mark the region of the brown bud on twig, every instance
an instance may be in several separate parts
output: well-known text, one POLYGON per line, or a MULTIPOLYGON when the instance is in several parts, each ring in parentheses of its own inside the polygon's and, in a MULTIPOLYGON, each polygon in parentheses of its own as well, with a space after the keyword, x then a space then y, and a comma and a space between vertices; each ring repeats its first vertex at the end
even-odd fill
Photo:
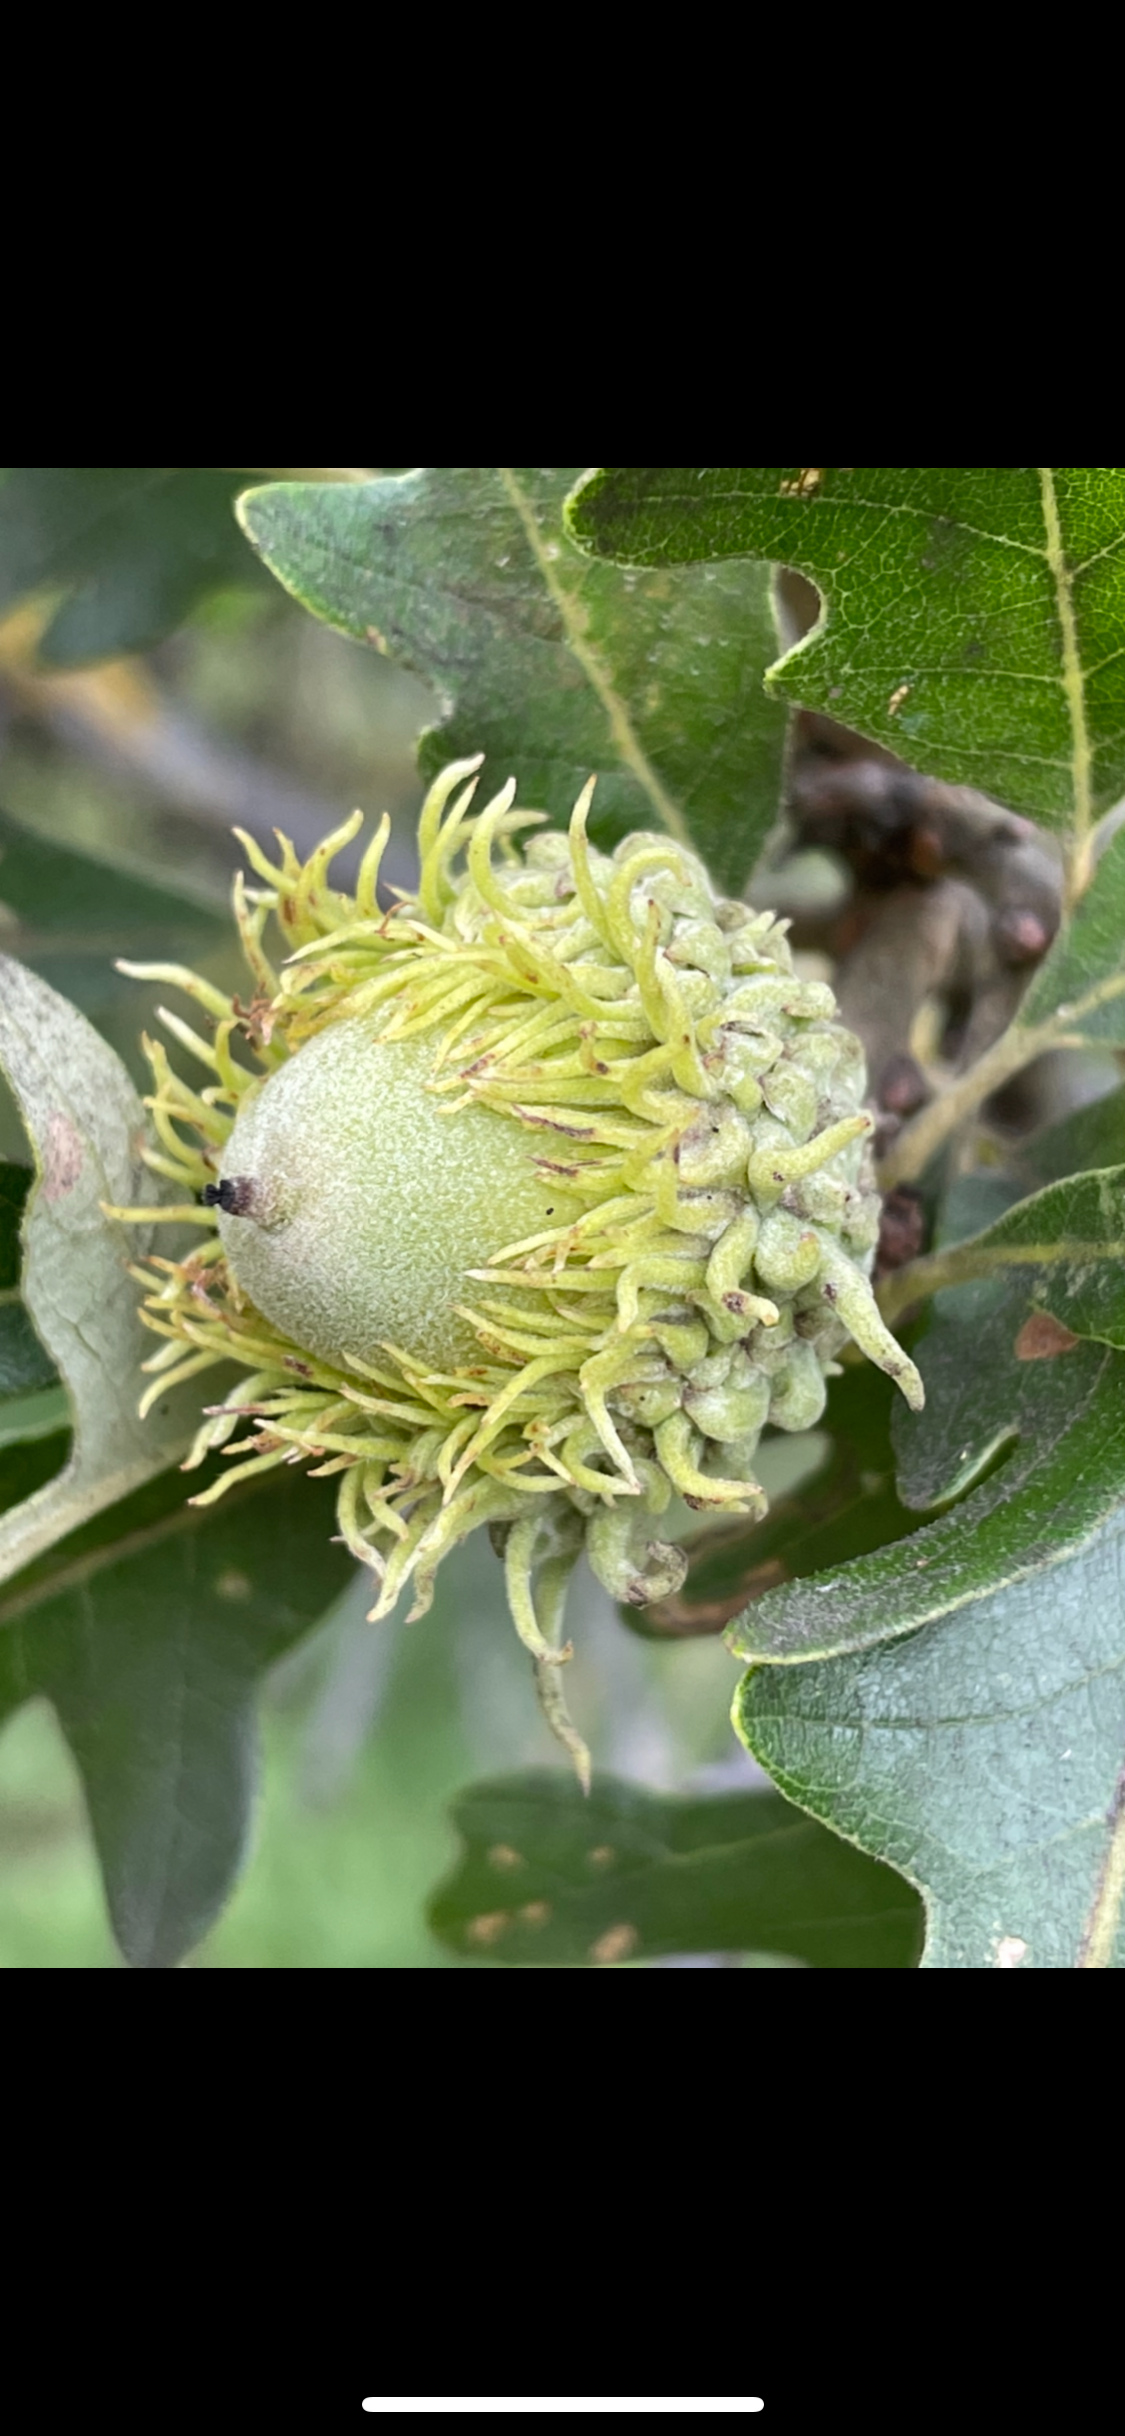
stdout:
POLYGON ((929 1086, 916 1060, 908 1053, 896 1052, 887 1062, 876 1082, 876 1097, 881 1108, 904 1119, 913 1115, 931 1096, 929 1086))
POLYGON ((912 1186, 897 1186, 884 1199, 874 1274, 876 1282, 904 1266, 923 1250, 925 1234, 925 1215, 921 1194, 912 1186))

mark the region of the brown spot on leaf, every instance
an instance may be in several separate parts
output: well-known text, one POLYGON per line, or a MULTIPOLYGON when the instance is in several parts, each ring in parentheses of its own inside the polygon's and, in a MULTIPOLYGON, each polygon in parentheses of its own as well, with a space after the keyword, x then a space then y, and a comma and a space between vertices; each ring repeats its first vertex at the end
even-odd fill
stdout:
POLYGON ((1016 1359, 1020 1361, 1050 1359, 1070 1351, 1080 1341, 1075 1333, 1048 1313, 1039 1311, 1031 1313, 1018 1332, 1013 1348, 1016 1359))
POLYGON ((227 1568, 216 1577, 214 1585, 216 1595, 225 1600, 232 1601, 242 1601, 251 1594, 252 1584, 250 1577, 244 1572, 235 1568, 227 1568))
POLYGON ((528 1927, 539 1927, 546 1924, 551 1914, 551 1905, 544 1900, 537 1900, 528 1903, 521 1907, 517 1915, 518 1919, 528 1927))
POLYGON ((586 1856, 588 1863, 595 1868, 603 1868, 611 1865, 616 1859, 615 1849, 610 1845, 601 1845, 589 1850, 586 1856))
POLYGON ((486 1946, 494 1944, 510 1924, 510 1915, 502 1910, 477 1916, 467 1923, 465 1934, 468 1942, 479 1945, 486 1946))
POLYGON ((510 1870, 524 1865, 524 1857, 514 1848, 509 1845, 499 1843, 490 1848, 487 1855, 488 1862, 495 1870, 510 1870))
POLYGON ((60 1111, 54 1111, 48 1121, 43 1153, 43 1190, 45 1199, 53 1204, 71 1190, 82 1172, 84 1157, 82 1140, 71 1120, 60 1111))
POLYGON ((590 1947, 590 1959, 595 1963, 605 1965, 618 1963, 626 1959, 636 1948, 640 1941, 638 1930, 632 1924, 621 1923, 608 1928, 590 1947))

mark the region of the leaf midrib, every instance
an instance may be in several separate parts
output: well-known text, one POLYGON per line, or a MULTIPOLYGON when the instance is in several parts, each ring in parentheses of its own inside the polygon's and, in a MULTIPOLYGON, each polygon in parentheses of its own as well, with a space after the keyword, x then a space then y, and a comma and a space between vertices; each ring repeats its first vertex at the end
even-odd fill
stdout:
POLYGON ((1074 797, 1075 847, 1083 849, 1092 827, 1091 774, 1093 755, 1086 714, 1084 677, 1079 648, 1073 596, 1074 572, 1067 567, 1052 468, 1038 468, 1047 545, 1046 556, 1055 588, 1056 606, 1062 638, 1063 667, 1061 679, 1072 736, 1071 773, 1074 797))

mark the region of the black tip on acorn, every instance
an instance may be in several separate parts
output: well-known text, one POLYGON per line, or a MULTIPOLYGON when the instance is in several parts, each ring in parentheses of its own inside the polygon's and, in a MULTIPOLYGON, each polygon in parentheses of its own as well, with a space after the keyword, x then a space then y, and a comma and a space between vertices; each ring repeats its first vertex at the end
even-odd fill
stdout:
POLYGON ((251 1177, 221 1179, 217 1184, 209 1184, 202 1188, 201 1199, 204 1206, 217 1207, 226 1214, 244 1216, 250 1214, 254 1193, 254 1181, 251 1177))

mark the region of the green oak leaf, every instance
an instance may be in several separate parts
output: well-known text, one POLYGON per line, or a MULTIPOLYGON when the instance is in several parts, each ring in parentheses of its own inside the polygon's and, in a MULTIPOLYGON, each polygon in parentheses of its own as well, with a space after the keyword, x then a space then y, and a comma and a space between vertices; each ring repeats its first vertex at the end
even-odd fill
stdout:
POLYGON ((823 1968, 910 1967, 918 1957, 920 1924, 916 1898, 893 1872, 881 1869, 768 1791, 693 1798, 658 1796, 638 1786, 599 1776, 587 1798, 568 1776, 530 1771, 477 1784, 458 1799, 452 1815, 465 1847, 460 1863, 432 1900, 428 1917, 437 1936, 458 1952, 506 1964, 605 1966, 679 1952, 721 1951, 783 1956, 823 1968))
POLYGON ((1125 470, 1117 469, 611 469, 588 477, 568 506, 567 528, 582 547, 633 567, 654 568, 743 557, 779 561, 809 576, 822 594, 822 616, 813 631, 769 671, 768 688, 867 735, 936 777, 973 785, 1045 824, 1086 835, 1095 817, 1125 793, 1125 470))
MULTIPOLYGON (((1020 1356, 1024 1361, 1047 1358, 1052 1336, 1040 1333, 1041 1352, 1030 1350, 1029 1319, 1045 1312, 1074 1336, 1125 1349, 1125 1164, 1067 1176, 1016 1203, 988 1227, 915 1264, 895 1282, 904 1306, 924 1290, 987 1278, 1021 1279, 1029 1317, 1023 1324, 1027 1348, 1020 1356)), ((884 1314, 892 1322, 896 1314, 896 1299, 884 1293, 884 1314)), ((1052 1353, 1058 1357, 1069 1348, 1056 1337, 1052 1353)))
POLYGON ((761 676, 778 649, 765 567, 748 565, 635 575, 595 564, 573 548, 563 532, 562 508, 577 469, 433 469, 354 485, 281 483, 246 492, 237 508, 244 530, 279 580, 312 612, 343 632, 374 645, 434 684, 445 704, 444 721, 422 739, 421 762, 427 776, 451 759, 483 750, 496 784, 514 771, 523 801, 564 823, 586 778, 599 774, 590 832, 605 847, 634 829, 663 826, 697 847, 719 885, 741 889, 777 816, 785 715, 763 693, 761 676))
POLYGON ((1125 1965, 1120 1903, 1125 1883, 1125 1603, 1125 1519, 1119 1502, 1114 1515, 1047 1573, 1034 1571, 961 1609, 927 1632, 824 1665, 751 1668, 736 1697, 735 1722, 745 1743, 784 1791, 811 1813, 901 1871, 925 1896, 929 1929, 922 1963, 929 1967, 1062 1967, 1125 1965))
POLYGON ((38 648, 44 661, 62 668, 147 649, 183 622, 208 594, 232 584, 255 585, 259 572, 238 531, 231 504, 249 469, 18 469, 9 469, 0 481, 0 612, 29 593, 44 591, 60 596, 38 648))
MULTIPOLYGON (((333 1539, 335 1499, 331 1482, 305 1480, 298 1496, 278 1477, 233 1488, 221 1503, 202 1510, 187 1504, 181 1475, 167 1471, 58 1545, 0 1591, 0 1723, 28 1698, 43 1695, 53 1704, 81 1775, 113 1929, 126 1960, 141 1968, 172 1965, 196 1945, 221 1909, 244 1857, 255 1776, 255 1709, 262 1676, 324 1613, 353 1568, 333 1539)), ((38 1447, 0 1451, 0 1501, 25 1493, 38 1447)))
POLYGON ((161 1398, 144 1422, 139 1419, 140 1365, 152 1346, 138 1315, 139 1294, 127 1266, 150 1249, 155 1229, 128 1229, 104 1216, 101 1205, 175 1199, 174 1189, 149 1173, 138 1155, 147 1133, 145 1112, 120 1061, 80 1013, 23 966, 0 956, 0 1066, 18 1103, 35 1158, 36 1179, 24 1221, 23 1299, 38 1338, 68 1389, 74 1425, 74 1445, 62 1473, 0 1519, 0 1582, 33 1560, 45 1547, 173 1462, 189 1441, 197 1399, 176 1390, 161 1398))
POLYGON ((1125 1161, 1125 1085, 1121 1085, 1040 1128, 1034 1135, 1012 1146, 1008 1166, 1027 1192, 1083 1171, 1118 1165, 1125 1161))
MULTIPOLYGON (((914 1350, 928 1387, 924 1413, 894 1418, 899 1497, 913 1510, 964 1499, 905 1543, 787 1593, 828 1609, 827 1626, 791 1613, 762 1628, 767 1599, 731 1635, 739 1654, 811 1658, 834 1641, 839 1654, 825 1664, 752 1666, 735 1700, 735 1724, 749 1747, 792 1799, 901 1870, 925 1893, 930 1927, 924 1960, 933 1967, 1055 1966, 1125 1960, 1117 1925, 1125 1868, 1116 1824, 1125 1741, 1125 1355, 1103 1344, 1029 1330, 1029 1288, 1039 1269, 1011 1262, 936 1297, 929 1333, 914 1350)), ((979 1241, 1008 1229, 1017 1246, 1069 1212, 1087 1222, 1103 1196, 1104 1172, 1062 1180, 996 1217, 979 1241)), ((1012 1193, 1010 1182, 972 1179, 952 1196, 948 1232, 1012 1193)), ((1093 1293, 1090 1278, 1062 1261, 1075 1318, 1093 1293)), ((1055 1131, 1055 1155, 1067 1160, 1073 1119, 1055 1131)), ((1112 1289, 1102 1278, 1099 1326, 1112 1289)))

